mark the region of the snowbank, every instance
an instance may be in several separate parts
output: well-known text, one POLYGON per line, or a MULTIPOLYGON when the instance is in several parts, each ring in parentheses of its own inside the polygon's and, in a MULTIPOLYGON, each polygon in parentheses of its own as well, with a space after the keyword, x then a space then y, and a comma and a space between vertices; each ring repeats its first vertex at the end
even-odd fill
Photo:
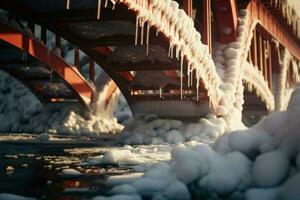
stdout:
MULTIPOLYGON (((86 111, 78 105, 60 106, 43 106, 32 93, 19 82, 2 71, 0 71, 0 132, 21 132, 40 133, 44 132, 55 133, 74 134, 79 135, 83 134, 114 133, 120 132, 123 126, 119 124, 112 114, 115 107, 118 101, 119 92, 115 92, 106 108, 105 101, 105 96, 108 87, 103 87, 103 84, 97 84, 102 77, 103 71, 100 67, 96 65, 95 70, 96 81, 94 86, 91 82, 96 91, 94 99, 97 100, 91 106, 90 111, 86 111)), ((69 63, 73 63, 74 59, 73 45, 69 44, 66 40, 62 39, 61 49, 55 49, 55 34, 47 30, 47 47, 60 56, 64 56, 64 60, 69 63)), ((8 20, 7 13, 1 11, 0 16, 0 20, 22 32, 24 32, 35 37, 39 40, 41 27, 36 25, 34 33, 26 27, 22 28, 19 24, 12 20, 8 20)), ((119 100, 117 112, 122 122, 126 122, 132 116, 124 99, 119 100)), ((87 61, 87 55, 80 51, 80 58, 83 63, 81 72, 84 77, 88 77, 89 65, 87 61)), ((27 67, 25 63, 23 67, 27 67)), ((15 66, 9 66, 13 68, 15 66)))
POLYGON ((0 193, 0 200, 37 200, 34 198, 25 197, 13 194, 4 193, 0 193))
POLYGON ((155 115, 147 116, 139 116, 125 127, 121 134, 119 139, 120 143, 127 144, 162 144, 166 143, 173 144, 181 143, 189 141, 197 141, 199 142, 212 141, 223 134, 225 131, 226 123, 222 118, 218 118, 214 115, 210 114, 205 118, 201 118, 198 122, 192 123, 183 123, 182 121, 169 119, 158 119, 155 115))
MULTIPOLYGON (((169 162, 159 162, 146 171, 142 177, 114 186, 109 193, 111 195, 138 195, 142 198, 163 199, 190 199, 194 196, 205 199, 247 199, 251 200, 258 199, 284 199, 295 200, 299 199, 300 191, 298 187, 300 183, 300 125, 298 121, 300 117, 300 89, 296 89, 292 95, 287 111, 281 112, 274 112, 260 121, 257 125, 246 130, 235 131, 221 136, 213 145, 196 143, 189 145, 194 142, 184 143, 180 140, 174 140, 178 143, 171 151, 171 158, 169 162), (123 188, 129 188, 130 194, 123 188)), ((151 135, 155 138, 158 134, 167 136, 171 129, 174 138, 185 138, 188 130, 203 130, 202 126, 198 124, 192 124, 193 128, 187 129, 188 125, 175 121, 153 119, 146 122, 141 120, 130 127, 133 132, 142 131, 144 136, 151 135)), ((167 138, 160 138, 167 142, 167 138)))
MULTIPOLYGON (((76 105, 68 105, 58 109, 54 109, 48 106, 43 106, 34 95, 17 80, 11 77, 4 72, 0 71, 0 132, 20 132, 41 133, 45 132, 52 133, 73 134, 77 135, 107 133, 117 133, 122 130, 123 126, 118 123, 116 118, 112 114, 115 106, 118 103, 118 107, 116 111, 119 115, 121 123, 129 120, 131 116, 128 106, 123 98, 118 101, 118 93, 115 94, 106 109, 104 106, 105 104, 104 95, 99 95, 99 99, 97 102, 97 111, 83 112, 80 106, 76 105)), ((107 87, 101 92, 105 94, 107 87)))
POLYGON ((62 177, 67 178, 75 178, 79 177, 83 175, 82 173, 74 169, 63 169, 62 173, 62 177))

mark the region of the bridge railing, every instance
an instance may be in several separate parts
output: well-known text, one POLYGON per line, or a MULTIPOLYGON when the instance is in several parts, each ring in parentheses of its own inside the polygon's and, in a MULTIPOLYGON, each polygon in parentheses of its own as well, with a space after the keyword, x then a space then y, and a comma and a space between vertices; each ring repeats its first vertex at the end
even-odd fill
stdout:
POLYGON ((279 57, 278 59, 279 51, 279 47, 277 47, 275 42, 273 41, 272 37, 259 26, 256 26, 258 27, 254 29, 250 48, 248 52, 247 61, 256 68, 263 76, 265 81, 268 85, 271 91, 272 89, 272 79, 273 79, 272 75, 274 72, 278 74, 279 62, 279 57))

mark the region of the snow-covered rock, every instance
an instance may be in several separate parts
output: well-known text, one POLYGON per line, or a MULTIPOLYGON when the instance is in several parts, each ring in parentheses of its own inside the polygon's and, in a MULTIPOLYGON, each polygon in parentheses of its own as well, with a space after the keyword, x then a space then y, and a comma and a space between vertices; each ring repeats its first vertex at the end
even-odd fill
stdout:
POLYGON ((259 187, 272 187, 276 186, 282 182, 287 176, 289 172, 289 165, 290 167, 289 159, 282 152, 278 151, 272 151, 261 155, 257 157, 254 163, 252 174, 254 184, 259 187))
POLYGON ((74 169, 63 169, 62 173, 62 177, 67 178, 75 178, 79 177, 83 175, 82 173, 74 169))

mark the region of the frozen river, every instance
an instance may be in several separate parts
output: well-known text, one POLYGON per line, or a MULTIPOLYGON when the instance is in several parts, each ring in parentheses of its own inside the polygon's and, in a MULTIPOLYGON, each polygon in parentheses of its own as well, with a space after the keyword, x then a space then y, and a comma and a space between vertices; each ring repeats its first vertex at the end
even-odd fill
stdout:
POLYGON ((98 166, 80 165, 81 162, 91 156, 100 154, 99 149, 93 145, 89 146, 89 151, 82 152, 78 154, 73 152, 78 151, 80 146, 84 149, 82 145, 61 145, 27 144, 1 144, 0 147, 0 181, 0 193, 9 193, 29 197, 35 197, 39 199, 59 199, 63 200, 76 199, 86 199, 99 194, 105 194, 108 188, 105 186, 104 182, 107 176, 113 175, 128 174, 131 170, 115 166, 107 165, 105 167, 100 165, 98 166), (65 168, 70 168, 75 169, 83 173, 83 175, 78 177, 74 176, 66 177, 62 174, 62 170, 65 168))

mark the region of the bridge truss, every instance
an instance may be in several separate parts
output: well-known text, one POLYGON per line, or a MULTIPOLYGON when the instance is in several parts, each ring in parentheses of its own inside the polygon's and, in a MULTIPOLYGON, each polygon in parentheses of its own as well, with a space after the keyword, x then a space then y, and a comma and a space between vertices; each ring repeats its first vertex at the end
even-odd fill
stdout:
MULTIPOLYGON (((205 0, 199 1, 185 0, 180 3, 173 1, 154 1, 122 0, 118 1, 74 0, 63 1, 55 0, 42 2, 28 1, 5 0, 0 3, 0 8, 8 12, 14 19, 25 21, 29 29, 34 32, 34 24, 41 26, 41 38, 45 41, 45 34, 47 29, 56 34, 56 48, 61 48, 60 37, 75 45, 74 66, 79 67, 79 49, 91 58, 90 77, 93 77, 93 61, 99 64, 118 86, 130 105, 134 113, 146 112, 153 112, 159 115, 186 116, 202 116, 211 109, 218 115, 230 118, 229 114, 242 112, 244 102, 244 108, 265 107, 268 111, 285 109, 288 94, 296 87, 299 81, 299 70, 300 44, 297 35, 282 13, 280 5, 275 4, 271 1, 263 0, 253 0, 237 2, 233 0, 205 0), (261 102, 251 101, 253 95, 260 98, 261 102), (244 99, 244 84, 247 91, 244 99)), ((2 23, 1 28, 1 39, 19 48, 44 63, 59 75, 70 87, 82 103, 89 104, 92 100, 93 90, 82 76, 71 66, 66 64, 54 54, 48 57, 50 51, 35 43, 33 39, 21 35, 2 23), (44 55, 35 55, 36 49, 44 55), (16 38, 10 40, 7 36, 16 38)))

